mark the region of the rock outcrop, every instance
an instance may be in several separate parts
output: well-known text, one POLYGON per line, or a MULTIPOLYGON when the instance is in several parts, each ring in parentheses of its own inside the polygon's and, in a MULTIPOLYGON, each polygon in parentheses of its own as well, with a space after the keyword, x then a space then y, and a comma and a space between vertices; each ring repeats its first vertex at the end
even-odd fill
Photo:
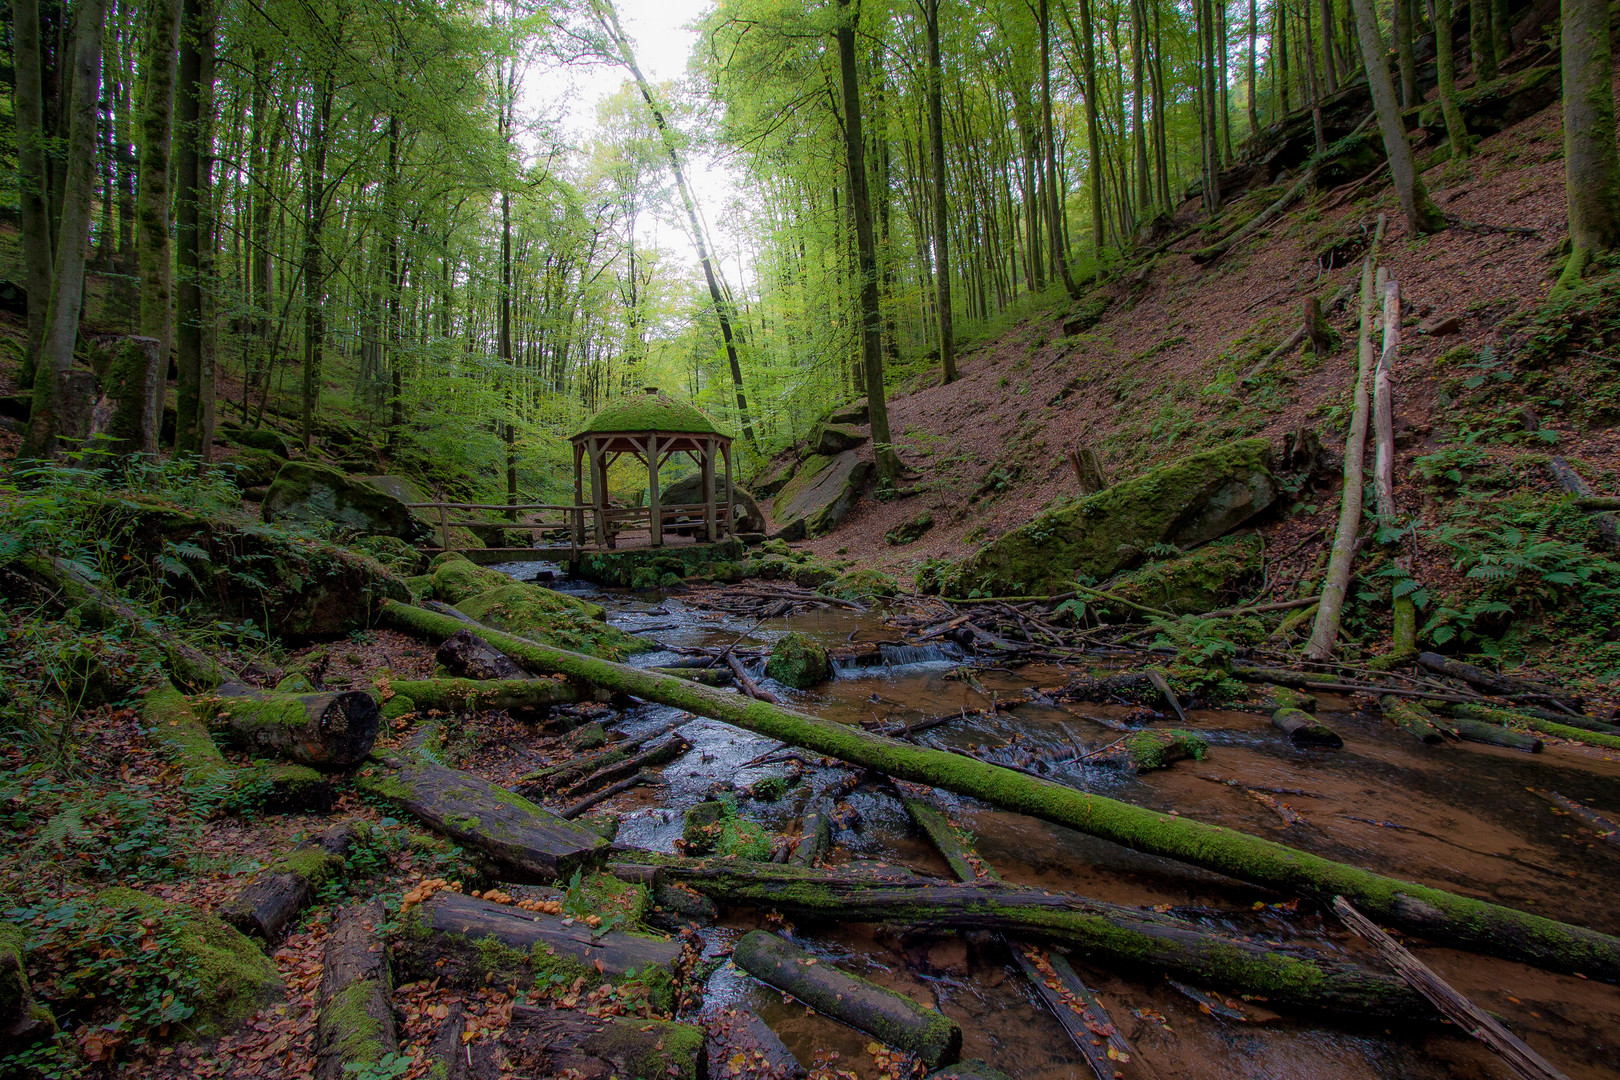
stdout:
POLYGON ((1068 591, 1080 574, 1099 581, 1139 563, 1147 549, 1161 544, 1189 548, 1224 535, 1271 505, 1279 491, 1269 468, 1270 444, 1265 438, 1242 440, 1174 461, 1087 497, 1061 504, 988 544, 959 564, 935 564, 918 573, 919 587, 949 595, 1051 595, 1068 591))
MULTIPOLYGON (((738 533, 759 532, 765 530, 765 516, 751 492, 734 483, 730 489, 733 508, 733 530, 738 533)), ((661 505, 697 504, 703 501, 702 472, 695 472, 674 482, 660 492, 661 505)), ((723 476, 717 476, 715 483, 716 496, 719 501, 718 511, 723 515, 726 482, 723 476)), ((689 516, 693 524, 689 532, 701 539, 702 523, 701 514, 694 514, 689 516)))
POLYGON ((776 535, 786 539, 798 539, 827 532, 843 520, 858 500, 872 467, 869 462, 862 461, 855 450, 848 450, 835 456, 811 455, 800 464, 793 477, 777 496, 772 505, 772 517, 777 525, 776 535))
POLYGON ((430 530, 414 516, 402 500, 375 486, 330 467, 306 461, 290 461, 280 469, 263 501, 262 516, 266 522, 323 520, 352 529, 364 535, 390 535, 409 542, 423 542, 430 538, 430 530))

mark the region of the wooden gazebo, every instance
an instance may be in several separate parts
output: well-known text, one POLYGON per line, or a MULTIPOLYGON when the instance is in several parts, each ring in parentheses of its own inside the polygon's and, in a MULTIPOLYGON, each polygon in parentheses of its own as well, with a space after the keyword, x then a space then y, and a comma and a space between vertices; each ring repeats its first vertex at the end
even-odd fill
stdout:
POLYGON ((652 547, 663 546, 666 523, 678 524, 688 531, 697 522, 702 536, 712 543, 733 530, 731 437, 722 433, 712 419, 692 405, 648 387, 644 392, 620 397, 595 414, 572 440, 574 451, 575 545, 584 545, 584 508, 592 513, 596 545, 605 548, 615 546, 615 534, 646 521, 652 547), (661 505, 658 467, 681 452, 689 455, 701 470, 702 503, 661 505), (627 453, 641 462, 648 473, 648 505, 644 507, 610 507, 607 492, 607 472, 615 461, 627 453), (723 457, 726 498, 716 499, 716 453, 723 457), (589 461, 591 498, 585 502, 584 467, 589 461))

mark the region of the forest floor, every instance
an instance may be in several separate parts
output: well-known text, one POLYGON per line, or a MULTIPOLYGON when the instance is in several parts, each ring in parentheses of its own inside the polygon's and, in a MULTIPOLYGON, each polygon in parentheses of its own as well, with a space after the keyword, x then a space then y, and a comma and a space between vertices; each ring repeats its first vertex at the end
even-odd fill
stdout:
MULTIPOLYGON (((1239 376, 1297 326, 1306 296, 1326 297, 1360 279, 1360 253, 1324 270, 1317 253, 1337 242, 1366 238, 1380 212, 1390 216, 1379 259, 1399 283, 1407 321, 1396 375, 1397 487, 1423 487, 1413 460, 1468 437, 1446 412, 1457 382, 1507 347, 1506 319, 1536 309, 1550 290, 1566 228, 1560 104, 1481 141, 1466 164, 1436 164, 1423 177, 1436 203, 1459 224, 1434 236, 1410 236, 1388 183, 1338 209, 1320 210, 1308 200, 1212 267, 1200 268, 1184 256, 1204 241, 1189 239, 1157 262, 1146 284, 1129 297, 1123 284, 1108 286, 1117 299, 1092 331, 1067 339, 1062 331, 1067 305, 1032 314, 1001 338, 973 346, 959 358, 959 380, 890 397, 890 427, 918 494, 887 503, 866 499, 833 531, 808 545, 819 555, 839 552, 905 579, 926 558, 958 558, 1078 489, 1065 452, 1084 443, 1096 450, 1110 480, 1235 437, 1259 434, 1279 438, 1302 425, 1315 427, 1329 450, 1341 450, 1356 359, 1358 304, 1354 297, 1332 321, 1339 346, 1320 361, 1304 350, 1282 360, 1255 385, 1243 386, 1239 376), (885 532, 924 509, 933 511, 937 525, 919 541, 899 549, 884 542, 885 532), (1446 315, 1460 320, 1460 333, 1439 337, 1420 335, 1412 323, 1446 315), (980 495, 993 471, 1011 478, 980 495)), ((1540 415, 1536 438, 1501 439, 1490 449, 1526 488, 1554 489, 1552 478, 1534 462, 1550 450, 1585 465, 1599 493, 1620 493, 1620 436, 1612 427, 1594 432, 1556 412, 1540 415)), ((1280 525, 1280 544, 1334 525, 1337 498, 1309 499, 1280 525)), ((1524 432, 1519 412, 1534 403, 1515 383, 1491 380, 1496 425, 1524 432)), ((1203 212, 1192 201, 1181 208, 1177 229, 1195 223, 1203 212)), ((1317 553, 1306 548, 1295 561, 1306 565, 1317 553)))

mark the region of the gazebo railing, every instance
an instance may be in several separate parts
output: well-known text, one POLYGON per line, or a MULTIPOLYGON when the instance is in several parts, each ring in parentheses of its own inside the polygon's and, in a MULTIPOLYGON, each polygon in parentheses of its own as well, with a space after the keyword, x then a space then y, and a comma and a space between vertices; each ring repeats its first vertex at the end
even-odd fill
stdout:
MULTIPOLYGON (((593 518, 598 512, 590 505, 539 504, 484 504, 449 502, 405 503, 409 509, 433 512, 442 550, 453 550, 450 528, 510 528, 559 531, 566 533, 571 559, 589 541, 610 548, 616 533, 639 527, 653 529, 652 507, 608 507, 599 512, 606 537, 597 537, 593 518), (452 516, 452 511, 465 515, 477 512, 501 516, 452 516), (511 520, 513 514, 536 515, 525 520, 511 520)), ((663 532, 705 529, 707 503, 663 504, 658 510, 663 532)))

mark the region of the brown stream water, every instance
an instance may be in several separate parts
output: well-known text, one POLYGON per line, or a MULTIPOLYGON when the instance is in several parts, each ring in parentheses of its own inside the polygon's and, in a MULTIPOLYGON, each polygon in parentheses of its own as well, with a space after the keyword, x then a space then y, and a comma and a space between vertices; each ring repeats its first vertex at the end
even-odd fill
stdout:
MULTIPOLYGON (((1058 766, 1052 778, 1131 803, 1263 836, 1354 865, 1620 934, 1620 849, 1595 838, 1528 789, 1552 789, 1609 814, 1620 814, 1620 753, 1552 743, 1536 756, 1477 744, 1426 746, 1345 698, 1324 696, 1317 714, 1346 740, 1342 751, 1295 749, 1263 714, 1224 710, 1194 711, 1188 722, 1212 744, 1207 759, 1141 775, 1110 765, 1058 766), (1290 827, 1259 801, 1210 777, 1310 793, 1280 797, 1306 819, 1290 827)), ((1429 1016, 1396 1025, 1273 1013, 1253 1004, 1247 1024, 1209 1014, 1155 972, 1099 969, 1077 954, 1071 960, 1138 1052, 1123 1076, 1222 1078, 1418 1078, 1511 1076, 1502 1060, 1455 1028, 1429 1016)), ((1381 962, 1332 918, 1290 898, 946 793, 938 793, 947 812, 977 835, 977 850, 1010 882, 1132 905, 1164 907, 1216 929, 1257 935, 1311 937, 1377 968, 1381 962)), ((940 1008, 963 1025, 965 1057, 980 1057, 1013 1077, 1052 1079, 1092 1075, 995 936, 909 936, 862 924, 793 926, 796 939, 828 960, 940 1008)), ((1620 987, 1411 941, 1417 956, 1572 1078, 1620 1078, 1620 987)), ((782 766, 741 766, 771 749, 773 742, 718 722, 699 720, 684 729, 694 749, 665 770, 667 787, 639 794, 621 819, 620 843, 672 852, 684 809, 721 783, 743 788, 782 766)), ((685 608, 678 596, 598 594, 615 624, 668 645, 763 645, 792 628, 830 644, 895 639, 878 615, 829 608, 766 624, 685 608)), ((971 657, 852 671, 808 693, 770 687, 798 706, 840 721, 932 715, 986 706, 986 698, 953 673, 971 657)), ((711 977, 706 1005, 747 1002, 808 1066, 818 1058, 864 1078, 882 1075, 864 1049, 869 1037, 796 1005, 726 963, 711 977)), ((1123 733, 1086 717, 1124 718, 1125 708, 1083 705, 1036 707, 944 724, 919 737, 935 746, 1000 745, 1015 736, 1026 749, 1105 746, 1123 733)), ((859 820, 837 834, 834 861, 876 860, 949 878, 948 868, 889 793, 863 787, 847 798, 859 820)), ((976 667, 974 674, 986 693, 1064 684, 1081 666, 1033 665, 1016 670, 976 667)), ((804 802, 791 796, 776 803, 744 802, 745 813, 776 829, 790 828, 804 802)), ((713 952, 762 921, 740 918, 705 932, 713 952)), ((625 731, 662 723, 674 712, 647 706, 624 723, 625 731)), ((638 666, 669 662, 668 652, 635 658, 638 666)), ((523 577, 532 565, 504 568, 523 577)))

